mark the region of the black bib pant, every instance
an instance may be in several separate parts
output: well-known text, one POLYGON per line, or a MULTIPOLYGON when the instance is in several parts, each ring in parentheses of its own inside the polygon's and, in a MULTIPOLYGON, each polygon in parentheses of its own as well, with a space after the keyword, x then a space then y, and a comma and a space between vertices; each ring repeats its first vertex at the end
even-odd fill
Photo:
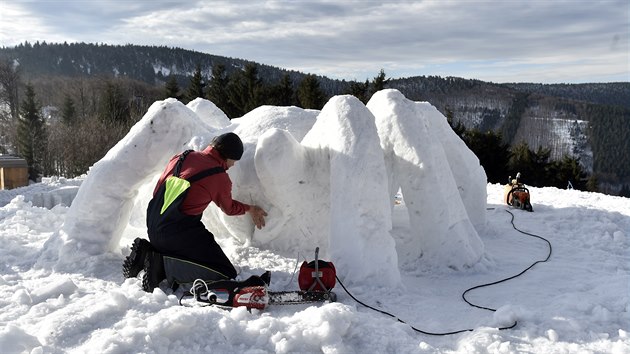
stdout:
POLYGON ((237 276, 237 272, 231 262, 216 242, 212 233, 206 229, 204 225, 201 221, 201 215, 196 216, 188 216, 179 222, 170 224, 153 233, 149 232, 149 238, 152 245, 162 254, 191 261, 200 264, 224 274, 228 278, 233 279, 237 276))

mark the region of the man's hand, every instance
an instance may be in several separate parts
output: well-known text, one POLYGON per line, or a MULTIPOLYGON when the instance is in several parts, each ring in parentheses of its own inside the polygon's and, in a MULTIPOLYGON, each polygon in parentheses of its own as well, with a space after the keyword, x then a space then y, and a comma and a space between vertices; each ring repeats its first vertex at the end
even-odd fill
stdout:
POLYGON ((265 218, 263 217, 267 216, 267 214, 263 209, 257 206, 253 205, 249 209, 248 213, 249 213, 251 217, 253 222, 258 229, 260 229, 265 226, 265 218))

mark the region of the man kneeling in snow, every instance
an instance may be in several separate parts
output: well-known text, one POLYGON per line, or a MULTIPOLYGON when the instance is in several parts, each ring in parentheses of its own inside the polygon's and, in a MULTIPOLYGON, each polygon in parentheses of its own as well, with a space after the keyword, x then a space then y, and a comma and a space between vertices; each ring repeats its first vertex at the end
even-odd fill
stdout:
MULTIPOLYGON (((172 157, 157 184, 147 210, 147 225, 150 242, 138 237, 134 242, 131 253, 123 262, 123 275, 127 278, 137 276, 140 270, 145 270, 142 283, 144 291, 151 292, 167 277, 165 263, 176 259, 179 265, 173 268, 167 263, 167 269, 181 269, 182 265, 194 263, 206 272, 210 272, 213 280, 234 279, 237 275, 235 268, 214 239, 214 235, 206 229, 201 220, 203 212, 210 203, 214 202, 226 215, 241 215, 249 213, 255 226, 260 229, 265 225, 266 212, 258 206, 245 204, 231 198, 232 183, 226 171, 240 159, 243 153, 243 145, 241 140, 235 133, 227 133, 214 138, 209 146, 200 152, 190 150, 172 157)), ((183 282, 194 281, 186 278, 183 282)), ((194 277, 198 275, 183 276, 194 277)))

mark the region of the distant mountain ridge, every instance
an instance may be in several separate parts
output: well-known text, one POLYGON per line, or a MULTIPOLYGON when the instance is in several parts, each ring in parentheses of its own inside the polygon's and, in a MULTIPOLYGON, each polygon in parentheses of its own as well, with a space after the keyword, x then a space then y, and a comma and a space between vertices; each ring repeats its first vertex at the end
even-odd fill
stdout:
MULTIPOLYGON (((560 158, 566 154, 579 157, 585 168, 618 183, 630 183, 630 107, 630 82, 573 84, 552 84, 518 83, 501 84, 453 77, 417 76, 406 78, 392 78, 385 86, 398 89, 408 98, 415 101, 428 101, 444 114, 452 116, 455 122, 461 122, 468 128, 500 131, 508 143, 526 142, 534 149, 540 146, 552 148, 552 158, 560 158)), ((257 64, 259 77, 266 83, 278 82, 283 75, 288 74, 295 86, 308 74, 240 59, 224 57, 177 48, 129 45, 119 46, 79 43, 49 44, 45 43, 27 43, 9 48, 0 48, 0 60, 9 60, 18 64, 22 75, 27 81, 45 77, 66 77, 107 76, 126 77, 156 86, 163 86, 172 73, 184 88, 198 65, 206 79, 210 78, 213 66, 223 64, 228 75, 251 63, 257 64)), ((351 82, 318 76, 320 87, 329 96, 348 93, 351 82)))
POLYGON ((503 85, 524 92, 530 92, 550 96, 600 104, 625 107, 630 109, 630 84, 626 82, 614 82, 610 83, 594 83, 572 84, 545 84, 523 83, 513 83, 503 85))
MULTIPOLYGON (((83 76, 123 76, 153 85, 163 85, 172 73, 181 84, 186 84, 196 69, 197 65, 201 66, 202 75, 207 78, 211 77, 212 67, 220 64, 225 66, 228 75, 250 63, 256 64, 261 79, 266 82, 277 82, 286 72, 294 82, 298 82, 307 74, 279 68, 246 60, 213 55, 185 49, 162 46, 112 45, 77 43, 49 44, 45 43, 28 43, 9 48, 0 48, 0 59, 14 60, 19 64, 26 79, 30 79, 45 75, 76 77, 83 76)), ((321 77, 322 88, 326 91, 340 91, 347 87, 348 83, 321 77)))
MULTIPOLYGON (((170 74, 183 78, 191 77, 197 65, 201 66, 203 75, 210 78, 213 65, 223 64, 228 74, 241 69, 248 63, 256 63, 262 80, 269 82, 278 81, 285 72, 298 81, 307 74, 275 67, 246 60, 213 55, 185 49, 162 46, 114 45, 75 43, 52 44, 40 43, 31 44, 27 42, 14 47, 0 47, 0 59, 17 60, 27 79, 43 75, 75 76, 88 75, 105 75, 124 76, 150 84, 164 84, 170 74)), ((630 108, 630 82, 566 84, 509 83, 497 84, 475 80, 452 77, 444 78, 433 76, 416 76, 408 78, 392 78, 392 82, 415 82, 420 91, 449 92, 478 89, 487 86, 520 91, 599 104, 614 105, 630 108)), ((349 84, 346 80, 336 80, 320 76, 323 88, 330 95, 339 94, 348 88, 349 84)))

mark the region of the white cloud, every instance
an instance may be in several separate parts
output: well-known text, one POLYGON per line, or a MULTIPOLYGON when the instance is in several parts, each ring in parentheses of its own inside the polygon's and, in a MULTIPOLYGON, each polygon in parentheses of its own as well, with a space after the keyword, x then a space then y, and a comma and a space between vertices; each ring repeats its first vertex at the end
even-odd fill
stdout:
POLYGON ((485 80, 520 81, 531 77, 535 81, 581 81, 583 77, 596 81, 628 81, 629 10, 627 1, 608 0, 596 2, 575 0, 549 2, 481 1, 345 1, 340 3, 327 1, 263 1, 174 3, 166 1, 138 1, 130 3, 115 1, 70 2, 66 1, 26 2, 10 5, 2 3, 2 10, 11 9, 0 31, 4 45, 13 45, 26 40, 75 41, 121 44, 165 45, 195 50, 211 54, 247 59, 280 67, 339 78, 363 80, 375 76, 382 67, 390 77, 402 77, 424 75, 454 75, 485 80), (535 62, 530 66, 512 66, 509 74, 490 68, 478 73, 468 62, 489 64, 519 62, 535 62), (541 64, 550 66, 555 74, 537 78, 537 71, 541 64), (442 67, 455 68, 455 63, 462 63, 456 72, 425 71, 442 67))

